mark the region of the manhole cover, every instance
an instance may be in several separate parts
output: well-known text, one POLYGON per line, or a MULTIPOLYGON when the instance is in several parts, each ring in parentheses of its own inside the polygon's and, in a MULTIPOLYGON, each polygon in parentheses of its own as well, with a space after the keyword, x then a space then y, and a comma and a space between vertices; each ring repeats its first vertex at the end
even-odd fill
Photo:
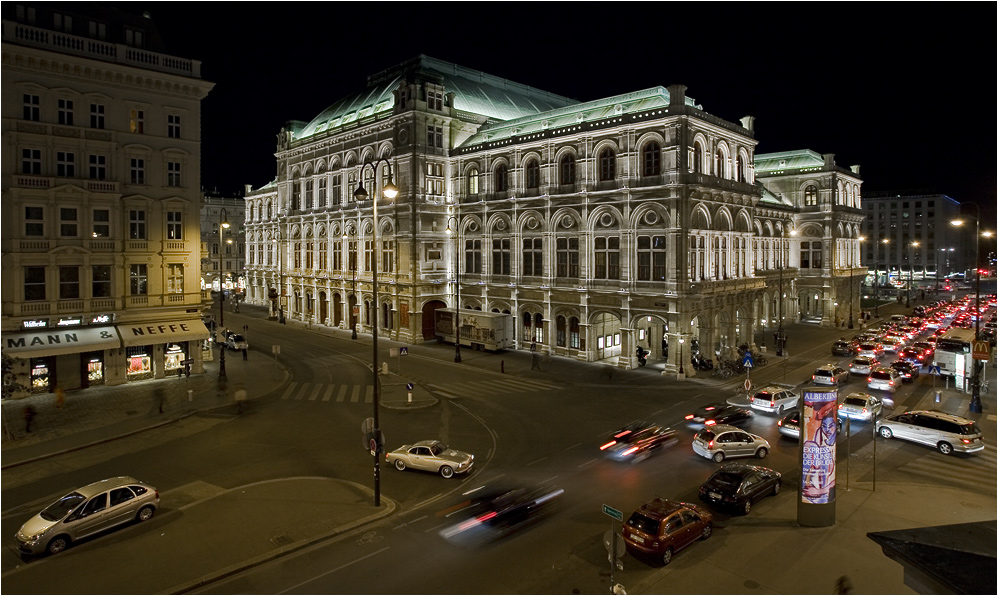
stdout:
POLYGON ((282 534, 270 538, 270 540, 273 544, 277 546, 281 546, 289 544, 293 542, 292 538, 286 534, 282 534))

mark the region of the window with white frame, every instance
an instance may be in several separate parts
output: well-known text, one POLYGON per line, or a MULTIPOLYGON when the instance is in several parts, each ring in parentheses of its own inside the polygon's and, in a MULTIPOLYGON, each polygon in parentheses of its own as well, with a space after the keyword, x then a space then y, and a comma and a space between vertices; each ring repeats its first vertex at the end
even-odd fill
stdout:
POLYGON ((183 226, 182 211, 167 211, 167 238, 171 240, 183 240, 183 226))
POLYGON ((110 235, 110 209, 94 209, 92 212, 92 232, 91 234, 93 238, 108 238, 110 235))
POLYGON ((80 266, 59 266, 59 300, 72 300, 80 298, 80 266))
POLYGON ((443 110, 443 92, 429 91, 427 94, 427 109, 441 111, 443 110))
POLYGON ((427 130, 427 146, 433 148, 443 148, 443 128, 439 126, 428 125, 427 130))
POLYGON ((129 116, 129 128, 130 132, 138 134, 144 134, 144 110, 135 109, 131 109, 129 116))
POLYGON ((37 149, 22 149, 22 165, 21 170, 22 174, 33 175, 41 175, 42 171, 42 167, 41 150, 37 149))
POLYGON ((464 270, 465 273, 474 274, 482 274, 482 260, 481 239, 465 239, 464 270))
POLYGON ((394 239, 383 239, 381 242, 382 246, 382 250, 380 267, 382 272, 389 273, 393 273, 395 268, 394 267, 395 243, 394 239))
POLYGON ((168 264, 167 281, 167 293, 176 294, 184 294, 184 268, 183 264, 168 264))
POLYGON ((130 264, 129 268, 130 294, 134 296, 147 295, 148 291, 148 268, 146 264, 130 264))
POLYGON ((327 203, 327 177, 321 173, 317 181, 317 206, 321 207, 325 207, 327 203))
POLYGON ((58 99, 57 103, 58 107, 57 115, 58 119, 58 124, 63 125, 72 126, 74 123, 74 103, 72 100, 64 99, 58 99))
POLYGON ((167 114, 167 130, 169 138, 181 138, 181 116, 174 114, 167 114))
POLYGON ((593 279, 620 279, 619 252, 620 244, 620 240, 619 236, 598 236, 594 238, 594 264, 593 279))
POLYGON ((102 104, 90 103, 90 127, 94 129, 105 129, 105 106, 102 104))
POLYGON ((92 180, 105 180, 107 177, 107 155, 90 154, 88 157, 89 165, 89 178, 92 180))
POLYGON ((181 187, 181 162, 172 162, 167 162, 167 186, 174 187, 181 187))
POLYGON ((24 218, 25 228, 24 235, 31 237, 41 237, 45 235, 44 222, 44 207, 40 206, 25 206, 24 213, 24 218))
POLYGON ((522 275, 527 276, 539 276, 543 275, 543 238, 522 238, 522 275))
POLYGON ((477 195, 479 192, 479 170, 476 168, 469 168, 467 175, 467 195, 477 195))
POLYGON ((31 266, 23 268, 24 280, 24 297, 25 301, 42 301, 46 300, 46 268, 43 266, 31 266))
POLYGON ((341 184, 342 182, 342 175, 337 173, 332 175, 331 180, 332 178, 330 197, 330 203, 333 205, 340 205, 342 198, 341 184))
POLYGON ((60 213, 60 237, 78 237, 78 212, 76 208, 61 207, 59 211, 60 213))
POLYGON ((492 239, 491 275, 511 275, 511 242, 509 238, 503 239, 492 239))
POLYGON ((91 268, 91 294, 93 298, 104 298, 111 297, 111 265, 93 265, 91 268))
POLYGON ((75 154, 70 152, 64 152, 60 151, 56 153, 57 176, 71 178, 75 177, 75 154))
POLYGON ((133 184, 145 184, 145 166, 144 159, 138 158, 130 158, 130 182, 133 184))
POLYGON ((147 238, 146 233, 146 212, 143 210, 129 210, 129 239, 144 240, 147 238))
POLYGON ((666 237, 662 235, 639 235, 637 239, 637 280, 642 281, 666 281, 666 261, 667 257, 666 246, 666 237))
POLYGON ((37 95, 27 93, 22 95, 23 113, 23 119, 30 121, 40 121, 40 97, 37 95))
POLYGON ((427 163, 427 171, 425 183, 426 194, 431 195, 439 196, 444 194, 443 165, 440 163, 427 163))
POLYGON ((309 209, 313 208, 313 184, 314 186, 313 179, 309 178, 304 181, 305 209, 309 209))
POLYGON ((816 206, 818 193, 817 192, 817 187, 813 185, 807 185, 804 190, 804 206, 816 206))
POLYGON ((558 237, 556 240, 556 277, 563 278, 579 278, 579 239, 576 235, 570 237, 558 237))

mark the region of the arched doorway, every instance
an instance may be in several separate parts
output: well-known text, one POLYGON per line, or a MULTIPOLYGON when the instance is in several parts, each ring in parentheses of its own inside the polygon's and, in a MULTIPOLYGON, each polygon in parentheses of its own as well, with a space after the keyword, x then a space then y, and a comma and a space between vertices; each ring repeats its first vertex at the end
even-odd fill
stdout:
POLYGON ((431 340, 435 338, 435 331, 434 327, 435 313, 437 309, 447 307, 444 302, 437 300, 426 302, 422 309, 422 336, 424 340, 431 340))
POLYGON ((647 351, 649 360, 667 359, 669 346, 667 334, 669 329, 668 322, 656 315, 644 315, 637 318, 632 326, 634 330, 635 345, 640 347, 647 351))
POLYGON ((612 357, 619 356, 621 352, 621 342, 620 321, 618 317, 611 313, 599 313, 593 316, 591 326, 595 349, 595 360, 601 360, 612 357))
POLYGON ((326 324, 328 311, 327 306, 327 299, 325 291, 320 291, 319 296, 319 324, 326 324))
POLYGON ((813 289, 803 289, 798 293, 800 310, 799 314, 801 321, 820 321, 823 315, 823 310, 822 306, 823 300, 821 291, 813 289))
POLYGON ((340 327, 343 320, 342 311, 342 301, 341 297, 339 293, 334 293, 332 303, 333 301, 333 326, 340 327))

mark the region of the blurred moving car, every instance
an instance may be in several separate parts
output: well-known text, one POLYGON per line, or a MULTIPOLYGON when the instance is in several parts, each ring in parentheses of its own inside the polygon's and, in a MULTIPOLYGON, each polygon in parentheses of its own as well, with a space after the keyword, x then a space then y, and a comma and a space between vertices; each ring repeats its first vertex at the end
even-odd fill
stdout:
POLYGON ((920 375, 920 367, 912 362, 905 360, 897 360, 890 365, 890 367, 898 372, 902 378, 902 382, 912 382, 920 375))
POLYGON ((881 413, 883 405, 882 400, 878 397, 866 393, 856 392, 846 396, 838 406, 838 416, 867 422, 872 420, 881 413))
POLYGON ((781 489, 781 474, 774 470, 759 466, 732 463, 725 465, 717 470, 700 486, 698 495, 701 500, 714 506, 732 509, 747 515, 754 503, 765 496, 778 494, 781 489))
POLYGON ((868 388, 872 389, 888 391, 891 393, 895 393, 903 381, 901 374, 895 369, 888 367, 878 367, 871 372, 867 379, 867 384, 868 388))
POLYGON ((714 411, 711 415, 707 416, 703 422, 705 426, 709 426, 721 424, 727 424, 734 425, 746 422, 753 416, 752 412, 744 408, 736 406, 726 405, 725 407, 714 411))
POLYGON ((410 445, 404 445, 393 451, 386 454, 386 463, 394 466, 399 472, 408 468, 438 473, 445 478, 450 478, 457 474, 469 472, 473 466, 474 456, 470 454, 452 449, 438 440, 423 440, 410 445))
POLYGON ((642 506, 631 515, 623 525, 621 533, 628 551, 639 556, 654 556, 659 558, 667 566, 675 553, 699 539, 708 539, 712 533, 712 514, 706 509, 697 505, 658 498, 642 506))
POLYGON ((838 340, 832 345, 831 352, 832 356, 850 356, 856 353, 857 349, 855 343, 844 340, 838 340))
POLYGON ((695 434, 692 445, 695 453, 719 463, 726 459, 740 457, 756 457, 763 460, 770 451, 770 444, 766 439, 733 426, 727 425, 718 425, 716 426, 706 426, 695 434))
POLYGON ((712 402, 698 409, 693 413, 685 416, 686 421, 701 423, 705 421, 708 417, 712 415, 718 410, 728 407, 728 404, 720 402, 712 402))
POLYGON ((792 391, 776 386, 768 386, 762 388, 749 398, 751 408, 767 412, 774 412, 779 416, 785 411, 798 406, 799 396, 792 391))
POLYGON ((974 421, 935 410, 921 410, 907 412, 882 419, 876 424, 877 432, 884 438, 898 438, 933 446, 945 455, 956 451, 967 453, 982 451, 985 447, 980 430, 974 421))
POLYGON ((664 445, 675 438, 675 430, 646 422, 636 422, 628 425, 612 434, 610 440, 599 447, 607 456, 618 461, 630 461, 635 463, 646 459, 664 445))
POLYGON ((241 334, 229 334, 226 340, 226 348, 233 350, 239 350, 248 349, 248 343, 241 334))
POLYGON ((152 518, 159 504, 160 498, 157 489, 132 477, 123 476, 103 480, 85 486, 63 496, 23 524, 14 537, 18 552, 23 556, 36 555, 44 553, 56 554, 68 548, 72 543, 102 531, 134 521, 141 522, 152 518))
POLYGON ((439 535, 449 541, 462 545, 478 545, 488 541, 498 539, 525 528, 543 519, 554 512, 564 492, 562 488, 547 486, 530 487, 506 483, 480 486, 463 493, 466 499, 440 513, 446 517, 450 523, 439 531, 439 535))
POLYGON ((827 385, 836 386, 849 381, 849 371, 835 364, 825 364, 818 368, 812 375, 812 382, 817 385, 827 385))
POLYGON ((880 365, 877 359, 867 356, 859 356, 852 360, 849 366, 849 372, 855 374, 859 374, 867 376, 871 373, 873 369, 880 365))

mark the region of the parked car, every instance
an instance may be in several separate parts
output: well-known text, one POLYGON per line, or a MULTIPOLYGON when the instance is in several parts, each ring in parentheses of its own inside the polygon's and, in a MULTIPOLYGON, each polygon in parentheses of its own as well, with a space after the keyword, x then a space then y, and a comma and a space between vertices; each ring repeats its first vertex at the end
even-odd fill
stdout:
POLYGON ((920 375, 920 367, 912 362, 905 360, 898 360, 890 365, 890 367, 900 373, 902 377, 902 382, 912 382, 920 375))
POLYGON ((667 566, 675 553, 696 541, 709 538, 712 532, 712 515, 707 509, 697 505, 658 498, 636 509, 623 525, 621 533, 628 551, 639 556, 653 556, 658 558, 667 566))
POLYGON ((766 439, 728 424, 705 427, 696 433, 692 445, 695 453, 719 463, 725 459, 739 457, 756 457, 760 459, 765 458, 770 450, 770 444, 766 439))
POLYGON ((701 500, 713 506, 731 509, 747 515, 756 501, 768 495, 777 495, 781 489, 781 473, 768 468, 736 463, 729 463, 718 469, 700 486, 698 495, 701 500))
POLYGON ((839 340, 833 343, 831 350, 831 354, 834 356, 850 356, 856 353, 857 348, 854 343, 844 340, 839 340))
POLYGON ((239 350, 248 349, 248 343, 242 334, 229 334, 226 340, 226 348, 233 350, 239 350))
POLYGON ((879 367, 871 372, 867 380, 868 384, 868 388, 887 391, 891 393, 895 393, 903 381, 900 373, 895 369, 888 367, 879 367))
POLYGON ((881 413, 883 405, 882 400, 878 397, 866 393, 856 392, 846 396, 838 406, 838 416, 841 418, 849 418, 864 421, 871 421, 881 413))
POLYGON ((474 455, 452 449, 438 440, 423 440, 410 445, 404 445, 397 449, 386 454, 386 463, 401 471, 410 468, 438 473, 445 478, 450 478, 457 474, 467 473, 473 467, 474 455))
POLYGON ((837 365, 831 364, 821 365, 813 374, 812 379, 813 383, 817 385, 829 385, 836 386, 849 381, 849 371, 837 365))
POLYGON ((873 357, 865 356, 860 356, 853 359, 849 366, 849 372, 855 374, 867 376, 879 365, 879 361, 873 357))
POLYGON ((140 522, 150 520, 158 507, 160 499, 157 489, 132 477, 123 476, 103 480, 82 487, 65 495, 25 522, 15 535, 15 545, 22 556, 38 555, 43 553, 56 554, 68 548, 72 543, 102 531, 134 521, 140 522))
POLYGON ((974 421, 950 414, 934 410, 907 411, 881 420, 877 422, 877 432, 884 438, 898 438, 933 446, 945 455, 956 451, 968 453, 982 451, 985 447, 980 430, 974 421))
POLYGON ((780 387, 772 386, 768 386, 762 388, 749 398, 751 408, 767 412, 774 412, 778 415, 782 415, 784 411, 797 407, 799 399, 799 396, 792 391, 780 387))
POLYGON ((646 422, 637 422, 626 426, 612 434, 609 440, 599 447, 607 456, 618 461, 638 462, 648 458, 666 444, 675 438, 675 430, 646 422))

